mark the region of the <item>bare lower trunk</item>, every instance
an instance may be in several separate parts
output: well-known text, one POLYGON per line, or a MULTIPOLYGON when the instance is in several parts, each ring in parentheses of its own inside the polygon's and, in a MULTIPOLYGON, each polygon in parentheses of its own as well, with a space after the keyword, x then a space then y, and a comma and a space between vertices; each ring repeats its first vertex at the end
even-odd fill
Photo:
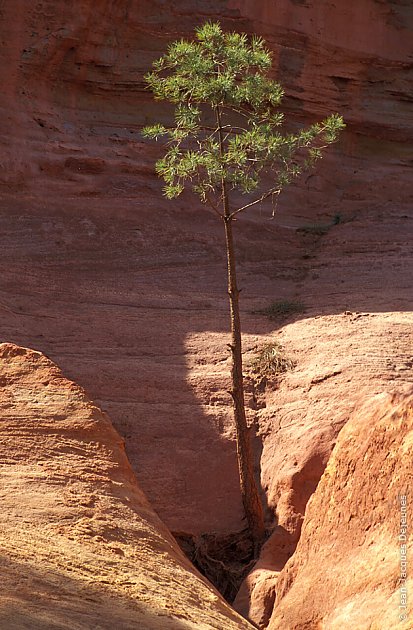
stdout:
MULTIPOLYGON (((226 182, 223 174, 221 183, 223 218, 225 228, 228 275, 228 289, 230 305, 232 366, 231 370, 232 380, 232 389, 231 394, 233 399, 237 449, 237 457, 239 472, 241 496, 248 524, 254 544, 255 552, 257 552, 264 538, 265 532, 262 506, 254 476, 253 456, 246 419, 244 396, 242 361, 241 332, 239 309, 239 291, 237 286, 235 252, 232 230, 233 219, 231 216, 226 182)), ((223 160, 225 151, 220 107, 216 106, 217 129, 219 137, 220 155, 223 160)))
POLYGON ((232 396, 233 400, 237 447, 237 454, 242 500, 249 528, 256 547, 257 548, 263 540, 265 532, 262 506, 254 476, 253 454, 246 419, 244 396, 242 361, 241 332, 239 310, 239 291, 237 285, 236 270, 232 229, 232 218, 224 217, 226 240, 226 246, 228 270, 228 289, 230 305, 231 327, 231 340, 232 366, 231 370, 232 380, 232 396))

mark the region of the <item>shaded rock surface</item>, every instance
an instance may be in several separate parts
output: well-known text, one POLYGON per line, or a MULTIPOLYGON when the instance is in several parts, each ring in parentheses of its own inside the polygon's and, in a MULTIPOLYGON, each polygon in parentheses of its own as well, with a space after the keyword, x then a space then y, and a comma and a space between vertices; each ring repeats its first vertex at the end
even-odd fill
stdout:
POLYGON ((275 3, 270 0, 263 0, 258 3, 253 0, 230 0, 229 6, 240 10, 241 14, 251 20, 256 30, 263 33, 273 48, 277 76, 287 88, 289 105, 297 114, 325 112, 332 108, 343 112, 352 130, 362 135, 402 142, 409 151, 406 141, 412 138, 412 125, 408 115, 411 99, 413 48, 411 37, 413 22, 413 8, 409 0, 349 0, 343 4, 327 0, 321 4, 312 0, 281 0, 275 3))
POLYGON ((411 512, 411 488, 413 477, 413 396, 383 394, 369 401, 355 412, 340 434, 335 448, 315 493, 309 501, 301 535, 296 552, 280 574, 276 587, 277 594, 276 605, 268 628, 272 630, 280 629, 327 628, 331 630, 347 628, 386 630, 390 628, 411 628, 412 606, 408 595, 413 585, 413 579, 408 569, 412 548, 410 532, 411 512))
POLYGON ((202 580, 182 553, 166 528, 153 511, 139 487, 125 454, 123 442, 106 416, 88 398, 81 388, 66 379, 55 365, 38 352, 4 343, 0 345, 0 465, 1 472, 0 517, 1 558, 0 627, 10 629, 97 629, 112 628, 152 630, 196 628, 247 628, 252 627, 233 612, 213 588, 202 580))

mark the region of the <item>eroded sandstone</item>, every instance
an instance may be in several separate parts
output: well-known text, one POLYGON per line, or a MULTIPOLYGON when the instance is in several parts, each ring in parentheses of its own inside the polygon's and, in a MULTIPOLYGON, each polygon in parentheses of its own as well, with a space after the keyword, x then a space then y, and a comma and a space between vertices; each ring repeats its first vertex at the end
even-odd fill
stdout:
POLYGON ((140 141, 139 127, 155 117, 165 119, 170 114, 163 103, 155 108, 141 76, 172 39, 188 35, 206 18, 221 19, 224 26, 264 34, 274 52, 275 72, 286 88, 285 110, 296 124, 339 110, 349 124, 341 141, 318 169, 283 197, 274 221, 267 206, 239 221, 237 231, 246 359, 262 344, 279 339, 296 361, 298 367, 256 399, 251 388, 248 394, 249 418, 260 434, 255 444, 270 511, 279 524, 261 559, 270 585, 258 597, 244 591, 242 611, 256 607, 257 618, 272 607, 274 573, 280 570, 297 543, 306 503, 326 465, 337 434, 363 397, 394 389, 411 379, 412 206, 411 149, 411 8, 407 2, 362 0, 343 3, 283 0, 276 3, 243 1, 181 2, 79 2, 7 0, 1 7, 2 64, 0 197, 0 302, 3 339, 45 351, 107 411, 124 439, 130 461, 149 500, 173 532, 191 536, 234 533, 243 529, 228 386, 227 319, 223 241, 220 226, 188 197, 171 206, 163 200, 152 169, 158 148, 140 141), (255 312, 280 298, 304 301, 308 311, 296 321, 269 321, 255 312))
POLYGON ((63 629, 112 628, 154 630, 196 628, 247 628, 252 627, 229 608, 213 587, 202 580, 182 553, 166 528, 149 505, 136 480, 125 454, 123 442, 104 413, 92 403, 81 388, 65 378, 57 367, 40 353, 3 342, 0 346, 0 459, 1 465, 0 523, 1 555, 0 626, 11 630, 56 628, 63 629))
POLYGON ((410 493, 413 477, 413 395, 384 395, 371 399, 355 413, 340 433, 335 449, 315 493, 308 504, 301 537, 296 551, 279 576, 276 586, 277 595, 275 608, 268 628, 272 630, 287 628, 294 630, 323 627, 332 630, 348 628, 385 630, 398 627, 407 629, 411 627, 411 603, 408 595, 413 585, 413 579, 408 569, 412 545, 410 531, 411 497, 410 493))

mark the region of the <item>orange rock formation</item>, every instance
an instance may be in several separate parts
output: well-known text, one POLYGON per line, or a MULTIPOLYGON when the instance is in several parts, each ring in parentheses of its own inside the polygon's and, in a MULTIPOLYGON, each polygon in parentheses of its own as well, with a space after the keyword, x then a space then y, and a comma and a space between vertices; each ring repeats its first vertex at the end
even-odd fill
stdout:
POLYGON ((3 340, 44 351, 105 410, 124 439, 131 464, 151 504, 171 531, 197 537, 206 531, 224 535, 244 528, 238 485, 230 400, 228 396, 227 307, 222 227, 189 197, 170 205, 162 197, 152 169, 158 147, 142 143, 139 127, 155 117, 165 119, 170 113, 164 104, 154 105, 143 86, 142 75, 171 40, 186 35, 207 18, 220 19, 226 27, 264 34, 273 50, 276 75, 286 87, 285 109, 295 125, 340 110, 349 125, 340 143, 317 170, 283 196, 275 220, 269 221, 269 207, 240 219, 237 228, 246 359, 263 343, 279 339, 298 365, 282 382, 259 394, 248 391, 249 419, 258 429, 256 452, 270 515, 275 515, 277 525, 259 564, 267 577, 253 590, 254 573, 240 593, 236 606, 256 620, 269 620, 274 598, 274 582, 298 541, 307 500, 315 490, 339 432, 360 402, 376 394, 397 389, 411 380, 412 208, 411 148, 412 122, 410 105, 412 6, 402 0, 353 0, 342 3, 289 0, 185 2, 164 4, 161 0, 80 2, 8 0, 1 6, 0 187, 0 303, 3 340), (304 301, 308 309, 298 320, 270 321, 256 312, 276 299, 304 301))
POLYGON ((356 412, 340 433, 336 447, 315 493, 309 502, 301 536, 296 552, 281 573, 277 585, 277 602, 268 629, 273 630, 284 628, 291 630, 322 627, 331 630, 347 628, 387 630, 391 628, 412 628, 412 607, 409 595, 413 586, 413 578, 408 567, 413 545, 411 538, 411 490, 413 478, 413 396, 397 396, 381 395, 368 402, 356 412))
POLYGON ((154 630, 250 628, 194 570, 160 520, 152 510, 138 485, 124 452, 123 442, 106 416, 90 401, 81 388, 66 379, 55 365, 39 353, 9 344, 0 344, 0 459, 1 463, 0 530, 1 550, 0 627, 10 630, 55 628, 68 629, 112 628, 154 630))

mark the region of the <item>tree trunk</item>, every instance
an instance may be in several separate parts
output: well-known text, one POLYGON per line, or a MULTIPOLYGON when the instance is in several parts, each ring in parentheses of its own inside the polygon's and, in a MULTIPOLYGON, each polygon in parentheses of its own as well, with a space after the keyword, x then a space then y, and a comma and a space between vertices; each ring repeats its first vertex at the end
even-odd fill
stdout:
MULTIPOLYGON (((254 544, 254 551, 257 552, 265 536, 263 510, 254 476, 254 467, 252 449, 246 419, 244 396, 242 361, 241 330, 239 311, 239 291, 237 286, 235 252, 232 229, 233 218, 231 216, 226 181, 223 174, 221 182, 223 218, 225 228, 228 275, 228 291, 230 304, 232 365, 231 369, 232 383, 232 389, 231 394, 233 399, 236 434, 237 454, 241 495, 247 521, 254 544)), ((221 108, 217 105, 215 109, 219 139, 220 157, 224 159, 225 149, 222 129, 221 108)))
POLYGON ((228 274, 228 289, 230 305, 231 329, 231 340, 232 366, 231 370, 232 380, 232 395, 234 407, 234 413, 236 432, 237 454, 240 482, 241 495, 248 524, 256 551, 262 542, 265 534, 263 510, 254 474, 253 454, 246 419, 243 382, 242 359, 241 332, 239 310, 239 291, 237 285, 235 255, 232 228, 232 220, 228 215, 224 217, 228 274))

